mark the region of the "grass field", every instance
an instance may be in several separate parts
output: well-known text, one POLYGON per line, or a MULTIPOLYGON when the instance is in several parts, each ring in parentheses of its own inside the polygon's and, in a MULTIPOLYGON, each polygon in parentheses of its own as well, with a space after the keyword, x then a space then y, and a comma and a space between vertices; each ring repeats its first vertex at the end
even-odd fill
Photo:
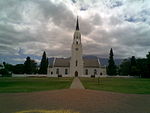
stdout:
POLYGON ((83 84, 86 89, 101 90, 107 91, 118 92, 122 93, 139 94, 150 94, 150 79, 138 78, 100 78, 100 81, 98 85, 98 78, 80 78, 80 80, 81 80, 83 84))
POLYGON ((24 78, 6 78, 0 77, 0 93, 4 93, 21 92, 27 92, 42 91, 51 90, 60 89, 64 89, 69 88, 73 78, 32 78, 28 77, 24 78))

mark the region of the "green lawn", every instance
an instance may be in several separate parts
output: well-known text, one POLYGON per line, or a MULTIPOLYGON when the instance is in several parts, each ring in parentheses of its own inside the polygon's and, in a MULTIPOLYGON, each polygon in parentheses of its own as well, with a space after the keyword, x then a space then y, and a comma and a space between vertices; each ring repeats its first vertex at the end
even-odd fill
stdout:
POLYGON ((27 92, 42 91, 51 90, 60 89, 64 89, 69 88, 73 78, 34 78, 30 77, 22 78, 12 78, 10 77, 6 78, 0 77, 0 93, 4 93, 19 92, 27 92))
POLYGON ((83 84, 86 89, 101 90, 107 91, 118 92, 122 93, 139 94, 150 94, 150 79, 140 78, 100 78, 100 82, 98 85, 98 78, 80 78, 80 80, 81 80, 83 84))

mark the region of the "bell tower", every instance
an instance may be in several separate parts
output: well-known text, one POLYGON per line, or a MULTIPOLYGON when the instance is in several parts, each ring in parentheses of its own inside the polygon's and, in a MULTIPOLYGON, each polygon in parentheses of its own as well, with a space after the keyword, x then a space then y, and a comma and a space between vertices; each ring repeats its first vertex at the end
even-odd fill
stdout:
POLYGON ((70 76, 76 76, 74 77, 82 76, 83 74, 83 65, 82 50, 81 35, 80 31, 79 30, 79 25, 78 18, 77 16, 76 29, 73 36, 73 40, 71 53, 70 68, 70 76))

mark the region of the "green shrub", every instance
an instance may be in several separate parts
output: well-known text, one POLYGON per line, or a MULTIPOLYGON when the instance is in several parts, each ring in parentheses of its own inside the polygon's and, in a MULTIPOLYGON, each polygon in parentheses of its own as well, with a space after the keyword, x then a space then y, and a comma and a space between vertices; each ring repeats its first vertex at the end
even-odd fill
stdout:
POLYGON ((11 77, 12 75, 12 73, 5 69, 1 69, 0 72, 0 73, 2 76, 3 77, 11 77))

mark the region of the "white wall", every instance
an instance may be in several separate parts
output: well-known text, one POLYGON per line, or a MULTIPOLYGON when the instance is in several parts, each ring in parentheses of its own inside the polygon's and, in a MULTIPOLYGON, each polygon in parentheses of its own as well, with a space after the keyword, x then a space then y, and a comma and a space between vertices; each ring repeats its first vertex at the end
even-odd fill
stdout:
POLYGON ((85 77, 91 77, 91 75, 95 75, 95 77, 100 76, 106 76, 106 69, 105 68, 84 68, 84 71, 82 76, 85 77), (88 75, 86 75, 86 69, 88 70, 88 75), (102 75, 99 74, 103 73, 102 74, 102 75), (96 69, 96 74, 95 72, 96 69))
MULTIPOLYGON (((70 72, 70 68, 68 67, 54 67, 52 68, 48 68, 48 77, 58 77, 58 74, 56 72, 57 69, 59 69, 59 75, 62 75, 62 77, 71 77, 70 72), (68 74, 65 74, 65 69, 68 69, 68 74), (50 73, 53 72, 53 74, 50 73)), ((96 69, 97 70, 97 74, 95 74, 96 77, 101 75, 99 74, 102 73, 101 77, 102 76, 106 76, 106 68, 84 68, 83 70, 83 74, 78 76, 81 77, 91 77, 91 75, 94 75, 94 70, 96 69), (88 69, 88 75, 86 75, 85 70, 88 69)), ((74 77, 74 75, 71 76, 74 77)))
POLYGON ((59 75, 62 75, 63 77, 67 77, 70 76, 70 68, 69 67, 54 67, 54 68, 50 68, 48 69, 48 77, 58 77, 58 74, 56 72, 57 69, 59 69, 59 75), (67 69, 68 70, 68 74, 65 74, 65 69, 67 69), (53 72, 51 73, 51 72, 53 72), (53 74, 52 74, 53 73, 53 74))

